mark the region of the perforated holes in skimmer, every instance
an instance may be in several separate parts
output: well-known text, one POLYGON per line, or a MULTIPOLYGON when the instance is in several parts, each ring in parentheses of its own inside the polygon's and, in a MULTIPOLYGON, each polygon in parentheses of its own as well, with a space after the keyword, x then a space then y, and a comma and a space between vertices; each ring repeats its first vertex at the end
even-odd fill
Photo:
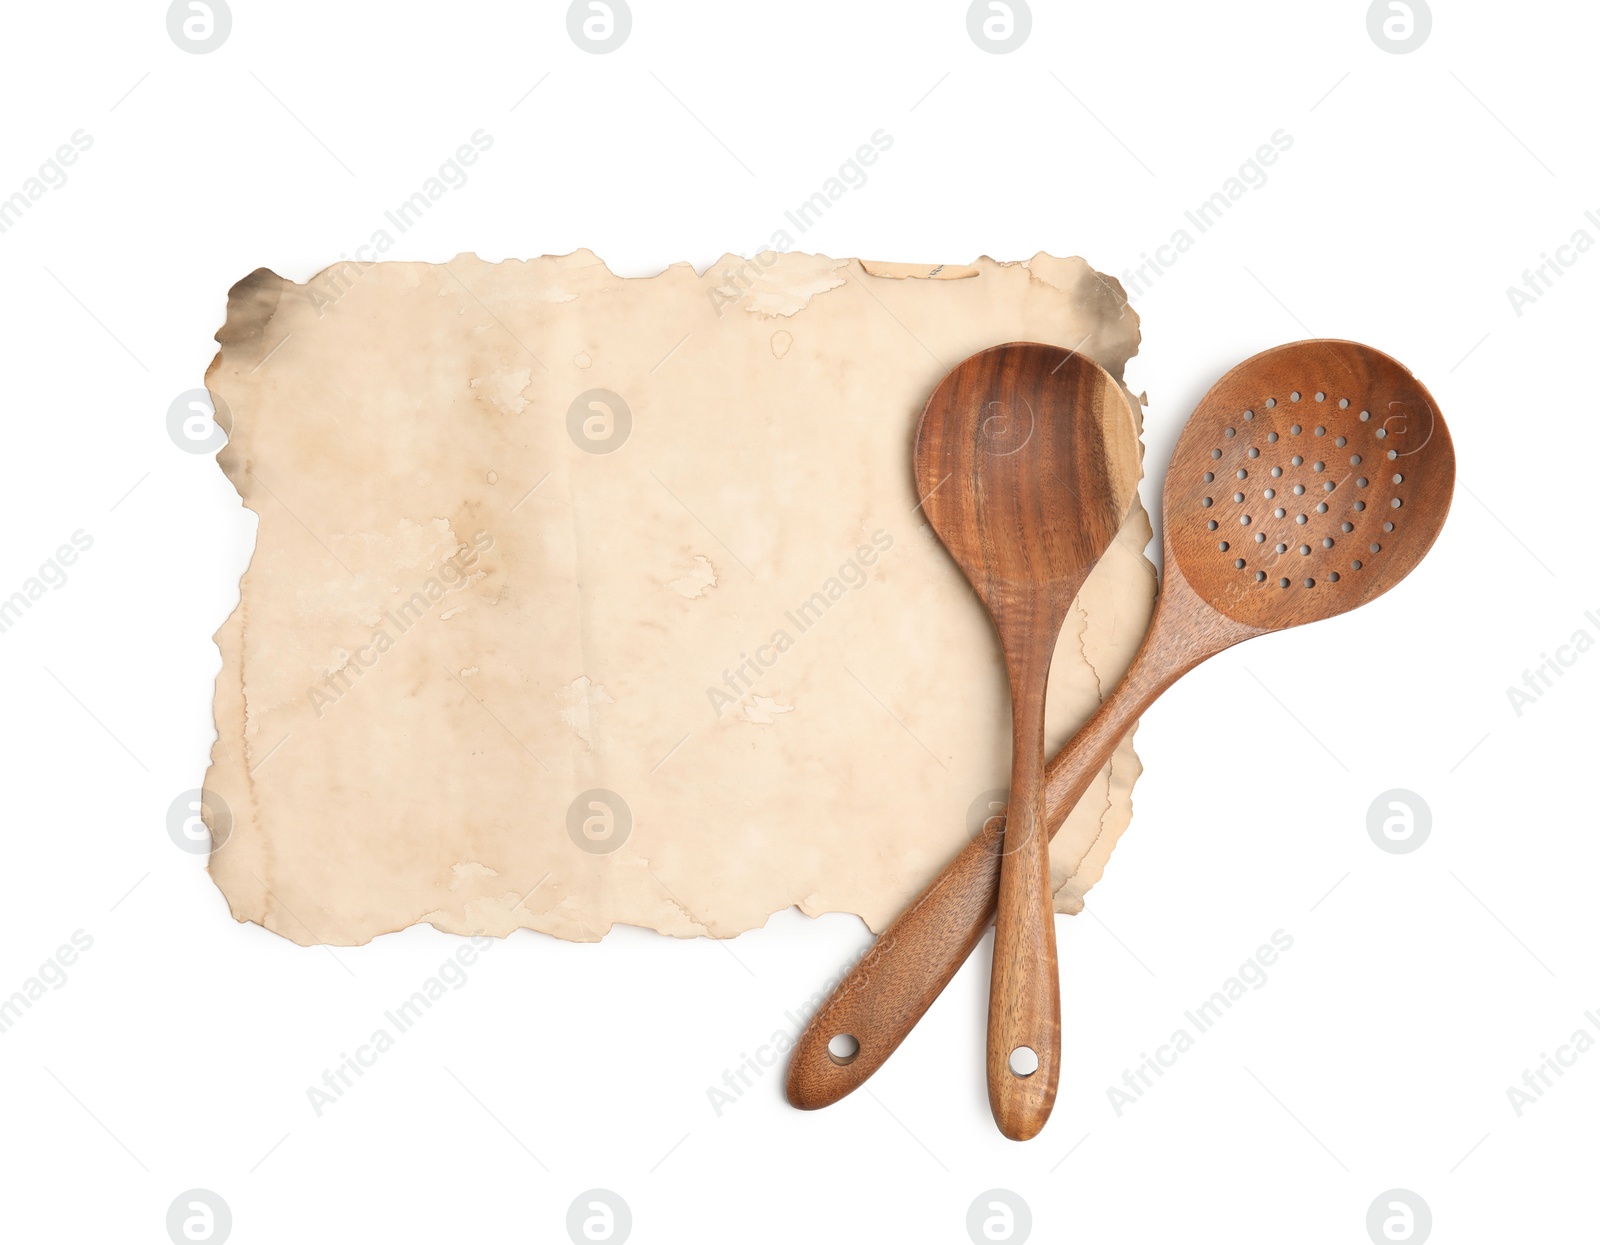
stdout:
POLYGON ((1282 412, 1312 392, 1317 402, 1327 402, 1328 394, 1310 387, 1281 395, 1270 396, 1239 416, 1239 424, 1225 428, 1211 451, 1206 483, 1230 476, 1240 482, 1264 471, 1274 485, 1260 494, 1273 501, 1281 491, 1298 498, 1313 488, 1322 501, 1303 510, 1274 505, 1263 517, 1246 509, 1249 503, 1244 490, 1218 496, 1208 492, 1199 505, 1213 510, 1205 525, 1212 532, 1231 523, 1250 532, 1255 539, 1236 546, 1225 540, 1213 540, 1214 555, 1253 588, 1337 591, 1384 556, 1381 536, 1393 532, 1404 505, 1404 474, 1394 470, 1387 487, 1359 473, 1364 456, 1385 449, 1386 432, 1361 405, 1361 395, 1344 396, 1324 407, 1326 422, 1309 429, 1282 412), (1349 453, 1332 463, 1288 451, 1308 433, 1316 437, 1332 436, 1335 445, 1349 453))

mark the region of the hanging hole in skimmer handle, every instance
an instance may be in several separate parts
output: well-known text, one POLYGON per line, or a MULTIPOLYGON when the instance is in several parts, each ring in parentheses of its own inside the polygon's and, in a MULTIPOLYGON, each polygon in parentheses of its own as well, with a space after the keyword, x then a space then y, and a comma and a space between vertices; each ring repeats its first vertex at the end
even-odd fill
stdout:
POLYGON ((854 1061, 860 1051, 860 1043, 854 1036, 847 1034, 836 1034, 828 1043, 827 1051, 829 1059, 836 1065, 843 1067, 854 1061))
POLYGON ((1030 1077, 1037 1070, 1040 1062, 1037 1053, 1031 1048, 1027 1046, 1019 1046, 1011 1052, 1008 1061, 1008 1066, 1013 1075, 1022 1078, 1030 1077))

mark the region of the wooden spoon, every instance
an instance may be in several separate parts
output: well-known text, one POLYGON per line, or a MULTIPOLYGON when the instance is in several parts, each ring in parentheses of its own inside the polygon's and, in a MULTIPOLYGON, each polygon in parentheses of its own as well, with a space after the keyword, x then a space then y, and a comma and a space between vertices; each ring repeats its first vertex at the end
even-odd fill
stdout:
POLYGON ((1088 357, 1049 345, 1009 344, 975 354, 949 373, 931 395, 918 426, 914 456, 918 492, 931 525, 987 607, 1000 639, 1009 678, 1013 716, 1011 796, 1001 855, 987 1058, 991 1108, 1002 1132, 1018 1141, 1035 1135, 1048 1117, 1058 1083, 1060 1018, 1048 836, 1044 829, 1044 710, 1049 667, 1063 621, 1081 585, 1121 528, 1138 487, 1139 452, 1129 405, 1117 381, 1088 357))
MULTIPOLYGON (((1121 682, 1048 769, 1045 817, 1052 836, 1107 761, 1121 738, 1160 693, 1197 664, 1247 638, 1346 612, 1381 595, 1405 577, 1427 553, 1446 519, 1456 467, 1449 430, 1430 394, 1401 364, 1374 349, 1351 342, 1320 340, 1280 345, 1230 370, 1203 398, 1178 442, 1164 486, 1164 575, 1156 610, 1143 644, 1121 682)), ((995 910, 1003 836, 993 820, 885 932, 818 1011, 794 1048, 787 1081, 788 1101, 804 1110, 830 1105, 858 1087, 891 1055, 969 955, 995 910), (857 1046, 849 1056, 829 1053, 836 1035, 853 1036, 857 1046)))

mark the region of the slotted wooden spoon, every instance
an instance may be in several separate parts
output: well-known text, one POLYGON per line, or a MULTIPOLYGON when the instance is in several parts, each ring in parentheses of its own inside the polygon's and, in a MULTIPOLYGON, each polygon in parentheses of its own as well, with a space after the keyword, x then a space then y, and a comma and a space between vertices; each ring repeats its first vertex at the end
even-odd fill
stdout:
MULTIPOLYGON (((1344 341, 1314 340, 1280 346, 1253 357, 1227 373, 1203 398, 1178 441, 1164 487, 1164 577, 1149 631, 1123 679, 1046 771, 1045 821, 1053 835, 1136 720, 1183 673, 1242 640, 1346 612, 1390 590, 1421 561, 1443 526, 1453 491, 1456 463, 1449 431, 1429 392, 1399 362, 1369 347, 1344 341)), ((860 1085, 891 1055, 969 955, 995 910, 1003 832, 994 819, 885 932, 818 1011, 793 1049, 787 1083, 788 1100, 803 1110, 831 1105, 860 1085), (850 1055, 830 1054, 829 1043, 841 1034, 856 1041, 850 1055)))
POLYGON ((1109 373, 1085 356, 1053 346, 1012 343, 975 354, 950 372, 929 397, 918 427, 914 451, 915 479, 927 519, 987 608, 999 635, 1009 678, 1013 716, 1011 800, 1003 844, 989 1022, 988 1063, 991 1107, 1003 1133, 1019 1140, 1042 1128, 1054 1099, 1059 1065, 1060 1015, 1047 835, 1044 830, 1044 712, 1049 666, 1064 618, 1083 582, 1120 530, 1137 489, 1139 462, 1134 423, 1124 393, 1109 373))

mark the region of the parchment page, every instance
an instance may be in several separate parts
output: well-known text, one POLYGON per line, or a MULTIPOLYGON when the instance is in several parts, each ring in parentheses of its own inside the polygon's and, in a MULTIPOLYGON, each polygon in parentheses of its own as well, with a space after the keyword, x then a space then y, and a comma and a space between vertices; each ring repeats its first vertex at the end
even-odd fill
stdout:
MULTIPOLYGON (((215 843, 210 869, 235 914, 301 943, 356 944, 415 923, 500 936, 520 927, 591 941, 620 921, 677 936, 735 936, 783 908, 853 912, 880 930, 996 809, 1009 773, 1009 710, 998 644, 980 604, 925 522, 912 484, 910 438, 927 395, 950 367, 989 344, 1031 339, 1083 350, 1119 378, 1138 343, 1138 322, 1117 284, 1076 259, 886 266, 798 253, 724 258, 702 275, 684 263, 646 280, 617 278, 589 251, 528 261, 340 264, 301 286, 261 269, 234 287, 207 383, 230 438, 217 460, 260 523, 238 607, 218 633, 217 736, 204 800, 215 843)), ((1128 663, 1148 621, 1154 590, 1147 517, 1137 506, 1068 618, 1055 657, 1048 714, 1051 752, 1086 718, 1128 663)), ((1057 909, 1076 912, 1128 820, 1138 761, 1126 740, 1053 845, 1057 909)))

